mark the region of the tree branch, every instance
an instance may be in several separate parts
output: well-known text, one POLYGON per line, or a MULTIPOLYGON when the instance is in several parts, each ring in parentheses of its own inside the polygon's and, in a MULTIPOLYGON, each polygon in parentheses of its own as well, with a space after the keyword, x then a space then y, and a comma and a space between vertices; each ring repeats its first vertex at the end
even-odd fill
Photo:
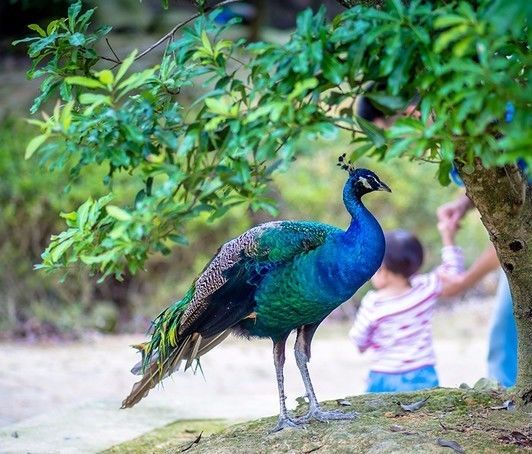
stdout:
POLYGON ((367 7, 375 7, 379 8, 383 6, 384 2, 383 0, 336 0, 337 2, 338 3, 347 8, 350 8, 355 6, 356 5, 360 4, 367 7))
POLYGON ((225 0, 206 8, 202 11, 197 13, 183 21, 177 24, 166 34, 162 37, 156 42, 140 53, 135 59, 136 60, 141 58, 169 39, 171 39, 178 30, 191 22, 197 18, 214 10, 219 7, 238 2, 243 0, 225 0))
POLYGON ((108 46, 115 58, 117 62, 120 62, 121 60, 116 53, 112 47, 110 43, 108 38, 106 36, 105 40, 108 46))

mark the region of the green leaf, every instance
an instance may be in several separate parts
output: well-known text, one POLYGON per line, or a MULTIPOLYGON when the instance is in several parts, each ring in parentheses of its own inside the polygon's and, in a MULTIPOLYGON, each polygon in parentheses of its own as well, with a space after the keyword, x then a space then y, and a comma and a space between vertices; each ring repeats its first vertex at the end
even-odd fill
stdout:
POLYGON ((399 17, 402 17, 404 14, 404 7, 401 0, 390 0, 390 3, 396 11, 399 17))
POLYGON ((59 25, 59 23, 60 25, 63 21, 59 19, 58 20, 54 20, 49 23, 46 30, 47 34, 47 35, 51 35, 54 31, 55 32, 59 25))
POLYGON ((154 73, 158 70, 158 66, 147 69, 138 73, 134 73, 129 77, 125 80, 120 83, 117 88, 121 91, 117 98, 121 98, 126 94, 138 88, 147 83, 149 79, 153 77, 154 73))
POLYGON ((102 94, 94 93, 84 93, 79 96, 79 102, 82 104, 98 104, 98 105, 103 103, 109 105, 111 105, 111 100, 110 96, 102 94))
POLYGON ((449 46, 450 43, 458 39, 464 35, 469 29, 467 25, 463 24, 452 28, 440 34, 436 39, 434 43, 434 53, 440 53, 449 46))
POLYGON ((430 36, 426 29, 423 28, 419 26, 412 26, 412 30, 418 39, 424 44, 429 44, 430 42, 430 36))
POLYGON ((207 107, 208 107, 210 111, 219 115, 226 116, 228 116, 229 112, 229 108, 228 107, 223 101, 221 98, 208 98, 204 100, 207 107))
POLYGON ((435 19, 434 24, 434 29, 441 29, 460 24, 463 24, 468 20, 462 16, 453 14, 439 16, 435 19))
POLYGON ((81 5, 81 0, 79 0, 71 5, 68 9, 68 15, 69 27, 71 31, 74 31, 75 27, 76 19, 78 16, 81 10, 82 4, 81 5))
POLYGON ((44 133, 46 134, 39 135, 33 138, 28 144, 26 148, 25 155, 25 159, 30 159, 31 157, 38 148, 50 137, 50 133, 44 133))
POLYGON ((450 139, 446 139, 441 143, 440 152, 442 160, 450 161, 451 163, 454 158, 454 146, 451 140, 450 139))
POLYGON ((453 54, 457 57, 462 57, 467 54, 468 50, 473 49, 474 49, 475 36, 469 36, 459 41, 454 45, 453 50, 453 54))
POLYGON ((34 101, 30 109, 30 111, 32 114, 36 112, 43 102, 49 98, 53 89, 60 84, 60 80, 58 77, 52 75, 47 78, 41 85, 41 93, 34 101))
POLYGON ((114 77, 113 73, 109 70, 108 69, 104 69, 104 70, 97 72, 96 75, 99 79, 102 84, 110 86, 112 85, 114 81, 114 77))
POLYGON ((323 57, 322 65, 322 69, 324 77, 331 82, 336 85, 341 83, 346 72, 346 68, 335 56, 328 54, 323 57))
POLYGON ((212 55, 213 51, 207 32, 204 30, 203 30, 201 35, 201 39, 203 46, 203 47, 208 53, 212 55))
POLYGON ((45 49, 50 46, 54 44, 57 39, 57 34, 53 33, 43 38, 39 39, 35 42, 31 44, 28 50, 28 55, 32 58, 36 57, 45 49))
POLYGON ((92 207, 94 202, 93 202, 92 198, 90 198, 82 204, 78 209, 77 211, 77 215, 78 229, 83 230, 88 219, 89 215, 90 208, 92 207))
POLYGON ((187 238, 181 235, 173 234, 168 236, 169 240, 177 244, 183 245, 187 245, 189 244, 187 238))
POLYGON ((67 212, 69 213, 62 212, 60 213, 60 217, 68 221, 76 221, 78 216, 76 212, 72 211, 74 212, 67 212))
POLYGON ((91 265, 104 263, 112 261, 116 259, 116 255, 117 253, 115 249, 106 252, 95 256, 81 255, 80 260, 87 265, 91 265))
POLYGON ((414 118, 404 117, 398 119, 391 127, 389 130, 389 136, 392 137, 411 136, 415 136, 419 137, 423 135, 425 128, 423 124, 420 120, 414 118))
POLYGON ((57 246, 53 247, 50 251, 50 257, 53 263, 58 261, 63 255, 66 251, 69 248, 74 244, 75 240, 74 238, 69 238, 64 241, 60 242, 57 246))
POLYGON ((66 132, 70 126, 72 121, 72 110, 74 105, 73 101, 66 104, 61 111, 60 120, 60 122, 62 126, 64 131, 66 132))
POLYGON ((135 48, 135 50, 131 52, 128 56, 122 63, 120 67, 117 72, 115 79, 116 82, 120 81, 130 67, 133 63, 138 53, 138 52, 135 48))
POLYGON ((375 147, 379 147, 385 144, 385 138, 382 130, 376 126, 372 123, 358 116, 355 116, 357 122, 361 129, 365 134, 373 143, 375 147))
POLYGON ((397 96, 393 96, 385 94, 377 93, 368 93, 364 95, 373 101, 374 104, 386 113, 394 113, 405 108, 407 103, 403 97, 397 96))
POLYGON ((68 40, 71 45, 77 47, 82 46, 85 44, 86 40, 85 36, 81 33, 77 32, 70 36, 68 40))
POLYGON ((105 87, 102 83, 95 79, 87 78, 89 77, 77 76, 69 76, 71 77, 66 77, 65 80, 68 84, 74 85, 78 85, 83 86, 89 88, 105 88, 105 87))
POLYGON ((289 94, 288 99, 292 100, 298 98, 301 94, 305 93, 309 90, 316 88, 319 82, 316 78, 312 77, 301 81, 296 82, 293 91, 289 94))
POLYGON ((410 148, 413 143, 414 143, 415 139, 409 138, 405 138, 407 139, 398 140, 391 146, 389 150, 386 154, 385 159, 387 161, 397 157, 399 157, 406 153, 410 148))
POLYGON ((451 181, 450 177, 450 173, 452 169, 452 163, 449 161, 442 161, 439 166, 438 171, 438 179, 441 185, 445 186, 449 185, 451 181))
POLYGON ((46 33, 44 29, 37 24, 31 24, 27 26, 29 29, 37 32, 41 37, 45 37, 46 35, 46 33))
POLYGON ((36 41, 40 40, 40 38, 38 37, 27 37, 25 38, 13 41, 11 44, 15 46, 22 43, 36 41))
POLYGON ((120 221, 130 221, 133 219, 132 218, 131 214, 124 210, 116 206, 112 205, 108 205, 106 208, 107 213, 112 217, 120 221))

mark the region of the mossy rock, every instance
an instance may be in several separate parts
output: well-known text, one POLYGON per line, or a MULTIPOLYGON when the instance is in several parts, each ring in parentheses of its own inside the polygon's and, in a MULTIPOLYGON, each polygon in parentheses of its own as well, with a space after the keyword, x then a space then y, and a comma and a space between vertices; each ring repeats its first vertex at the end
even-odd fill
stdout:
MULTIPOLYGON (((182 452, 184 448, 192 454, 199 453, 235 454, 242 453, 355 453, 395 453, 399 452, 434 453, 470 452, 475 453, 532 452, 532 414, 515 410, 496 409, 506 400, 511 399, 511 395, 498 391, 480 391, 473 389, 437 389, 428 391, 397 394, 371 394, 346 398, 352 406, 344 406, 335 401, 323 402, 324 409, 356 410, 360 415, 357 420, 325 423, 314 422, 295 429, 288 429, 275 433, 269 433, 276 423, 276 416, 225 427, 222 421, 177 422, 139 438, 113 448, 108 452, 117 453, 141 452, 170 453, 182 452), (413 412, 404 411, 397 402, 410 403, 429 398, 424 406, 413 412), (198 436, 203 430, 203 435, 198 442, 198 436), (453 445, 455 449, 441 445, 453 445), (183 431, 188 426, 188 434, 183 431)), ((304 405, 300 405, 295 412, 299 416, 305 412, 304 405)))

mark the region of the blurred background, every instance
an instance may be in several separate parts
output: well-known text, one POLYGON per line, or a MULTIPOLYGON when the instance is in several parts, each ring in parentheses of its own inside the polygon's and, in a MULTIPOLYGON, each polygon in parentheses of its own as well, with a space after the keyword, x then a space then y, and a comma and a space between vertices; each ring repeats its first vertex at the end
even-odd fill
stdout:
MULTIPOLYGON (((214 223, 198 221, 188 227, 189 247, 176 247, 169 256, 152 256, 146 271, 118 282, 110 278, 102 283, 82 269, 73 269, 66 275, 47 275, 32 270, 51 235, 63 229, 59 213, 71 211, 89 197, 102 194, 105 170, 97 169, 79 184, 66 190, 66 174, 42 172, 35 161, 24 161, 24 149, 35 131, 23 121, 40 82, 24 78, 29 65, 24 46, 12 47, 11 42, 29 34, 26 25, 34 22, 44 26, 53 18, 65 16, 68 0, 4 0, 0 1, 0 203, 0 350, 5 362, 0 373, 0 424, 5 426, 76 401, 110 397, 118 401, 132 382, 127 371, 134 354, 127 351, 127 344, 139 341, 158 311, 180 298, 190 283, 221 244, 255 224, 273 219, 270 215, 238 208, 214 223)), ((416 232, 426 249, 425 271, 438 264, 440 245, 435 213, 438 206, 461 193, 458 187, 441 188, 435 176, 437 167, 428 163, 399 160, 386 164, 366 159, 357 164, 371 168, 394 190, 391 196, 378 194, 367 197, 367 204, 385 229, 405 228, 416 232)), ((276 173, 270 195, 279 201, 279 219, 311 219, 344 227, 348 217, 339 196, 347 175, 336 166, 338 156, 350 149, 349 139, 340 134, 329 140, 307 139, 300 144, 305 153, 287 172, 276 173)), ((487 280, 464 299, 443 302, 434 324, 442 385, 455 385, 484 375, 485 336, 496 278, 487 280)), ((107 1, 89 0, 84 6, 97 6, 97 22, 113 25, 110 41, 118 55, 125 55, 134 48, 145 48, 194 11, 192 2, 171 0, 169 11, 162 10, 160 0, 125 0, 107 1)), ((234 28, 235 37, 281 41, 286 39, 300 11, 325 4, 331 18, 342 9, 335 1, 291 0, 255 0, 224 9, 219 21, 241 16, 243 24, 234 28)), ((323 364, 325 377, 336 367, 327 363, 327 346, 333 345, 341 367, 352 368, 353 381, 330 381, 320 398, 333 397, 339 390, 354 393, 363 391, 364 361, 349 344, 346 335, 357 304, 367 287, 333 314, 324 331, 323 364)), ((487 243, 487 236, 475 213, 469 215, 457 237, 470 264, 487 243)), ((258 343, 262 364, 250 372, 264 379, 267 405, 259 413, 275 412, 276 401, 269 344, 258 343)), ((200 376, 175 379, 195 381, 190 395, 220 394, 220 389, 205 388, 200 376)), ((232 340, 226 348, 243 353, 247 348, 243 340, 232 340)), ((213 368, 225 368, 223 348, 213 356, 213 368)), ((202 93, 199 86, 182 93, 183 98, 193 100, 202 93)), ((157 61, 161 53, 153 52, 139 63, 147 66, 157 61)), ((212 378, 217 373, 209 369, 208 356, 203 367, 212 378)), ((246 361, 234 359, 232 370, 246 361)), ((249 414, 244 411, 235 416, 244 417, 249 414)))

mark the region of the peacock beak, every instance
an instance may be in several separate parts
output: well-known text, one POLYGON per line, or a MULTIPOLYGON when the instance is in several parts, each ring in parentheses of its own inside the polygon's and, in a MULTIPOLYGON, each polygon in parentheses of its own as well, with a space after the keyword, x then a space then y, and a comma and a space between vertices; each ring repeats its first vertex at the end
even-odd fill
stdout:
POLYGON ((392 192, 389 186, 384 183, 381 180, 380 183, 379 181, 380 185, 377 190, 380 190, 388 192, 392 192))

